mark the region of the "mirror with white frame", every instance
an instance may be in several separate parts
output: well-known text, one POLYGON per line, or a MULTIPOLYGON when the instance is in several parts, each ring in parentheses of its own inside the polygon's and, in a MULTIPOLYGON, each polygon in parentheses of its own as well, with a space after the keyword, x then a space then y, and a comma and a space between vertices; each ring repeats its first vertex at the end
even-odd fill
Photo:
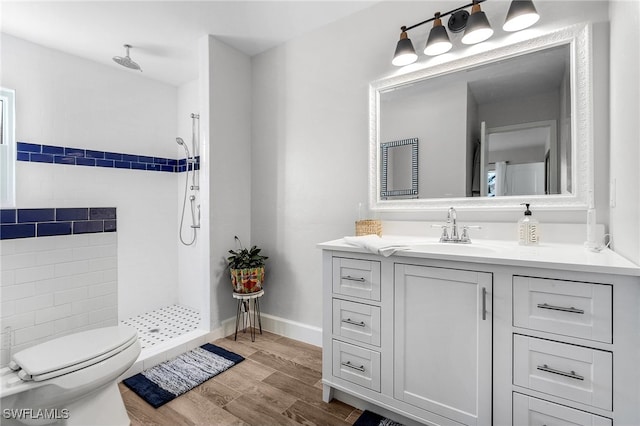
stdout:
MULTIPOLYGON (((458 207, 481 208, 515 208, 525 201, 534 203, 539 208, 586 208, 592 193, 593 173, 591 114, 591 30, 589 25, 578 25, 526 40, 419 70, 378 80, 370 85, 370 207, 375 210, 419 210, 442 209, 454 204, 458 207), (419 192, 412 197, 385 197, 382 190, 382 172, 381 149, 387 142, 417 137, 422 141, 417 169, 419 192)), ((400 172, 386 169, 387 174, 400 172)))

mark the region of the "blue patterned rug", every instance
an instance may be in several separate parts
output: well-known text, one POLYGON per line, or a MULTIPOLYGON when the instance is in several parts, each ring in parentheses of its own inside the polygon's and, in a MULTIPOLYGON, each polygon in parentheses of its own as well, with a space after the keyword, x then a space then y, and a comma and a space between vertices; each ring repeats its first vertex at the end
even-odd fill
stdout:
POLYGON ((170 360, 150 368, 123 381, 124 384, 155 408, 159 407, 231 367, 245 359, 241 356, 212 344, 205 344, 201 346, 170 360))
POLYGON ((394 421, 367 410, 365 410, 359 417, 356 421, 353 426, 403 426, 403 425, 394 421))

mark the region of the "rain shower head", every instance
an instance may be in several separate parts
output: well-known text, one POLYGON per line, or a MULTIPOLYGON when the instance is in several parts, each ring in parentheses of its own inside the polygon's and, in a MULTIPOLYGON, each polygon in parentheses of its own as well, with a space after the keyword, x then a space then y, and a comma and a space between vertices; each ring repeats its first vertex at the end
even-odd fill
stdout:
POLYGON ((142 71, 141 67, 134 61, 130 59, 129 53, 129 49, 133 46, 126 44, 122 46, 124 46, 126 50, 126 55, 125 57, 115 56, 113 58, 114 61, 119 64, 125 67, 136 70, 142 71))

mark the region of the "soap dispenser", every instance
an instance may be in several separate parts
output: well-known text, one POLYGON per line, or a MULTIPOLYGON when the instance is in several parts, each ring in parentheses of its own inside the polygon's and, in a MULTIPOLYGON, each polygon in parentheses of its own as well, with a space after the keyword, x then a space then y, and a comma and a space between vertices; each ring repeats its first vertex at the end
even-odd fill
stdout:
POLYGON ((526 206, 526 209, 524 215, 518 222, 518 226, 519 244, 524 245, 537 245, 539 241, 539 224, 537 220, 533 218, 532 213, 529 209, 530 204, 526 203, 522 203, 526 206))

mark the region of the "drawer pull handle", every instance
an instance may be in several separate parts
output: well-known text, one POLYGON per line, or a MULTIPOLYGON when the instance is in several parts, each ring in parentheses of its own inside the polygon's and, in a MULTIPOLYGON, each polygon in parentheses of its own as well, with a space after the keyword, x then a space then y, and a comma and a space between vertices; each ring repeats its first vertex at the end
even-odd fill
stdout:
POLYGON ((345 319, 343 319, 342 322, 345 323, 356 326, 361 327, 365 327, 365 323, 364 321, 358 322, 354 321, 349 318, 345 319))
POLYGON ((582 314, 584 314, 584 310, 579 309, 572 307, 562 307, 550 305, 549 305, 545 303, 541 304, 538 304, 537 307, 541 309, 545 309, 554 310, 571 313, 582 314))
POLYGON ((567 372, 562 371, 551 368, 546 364, 542 365, 544 366, 537 366, 538 370, 550 373, 559 375, 573 379, 578 380, 584 380, 584 377, 577 374, 575 371, 567 372))
POLYGON ((353 277, 349 275, 342 277, 342 279, 351 281, 364 282, 365 282, 365 278, 361 277, 353 277))
POLYGON ((354 365, 350 363, 350 361, 345 362, 347 363, 341 363, 341 365, 347 367, 361 372, 365 372, 365 368, 363 364, 359 367, 354 365))

